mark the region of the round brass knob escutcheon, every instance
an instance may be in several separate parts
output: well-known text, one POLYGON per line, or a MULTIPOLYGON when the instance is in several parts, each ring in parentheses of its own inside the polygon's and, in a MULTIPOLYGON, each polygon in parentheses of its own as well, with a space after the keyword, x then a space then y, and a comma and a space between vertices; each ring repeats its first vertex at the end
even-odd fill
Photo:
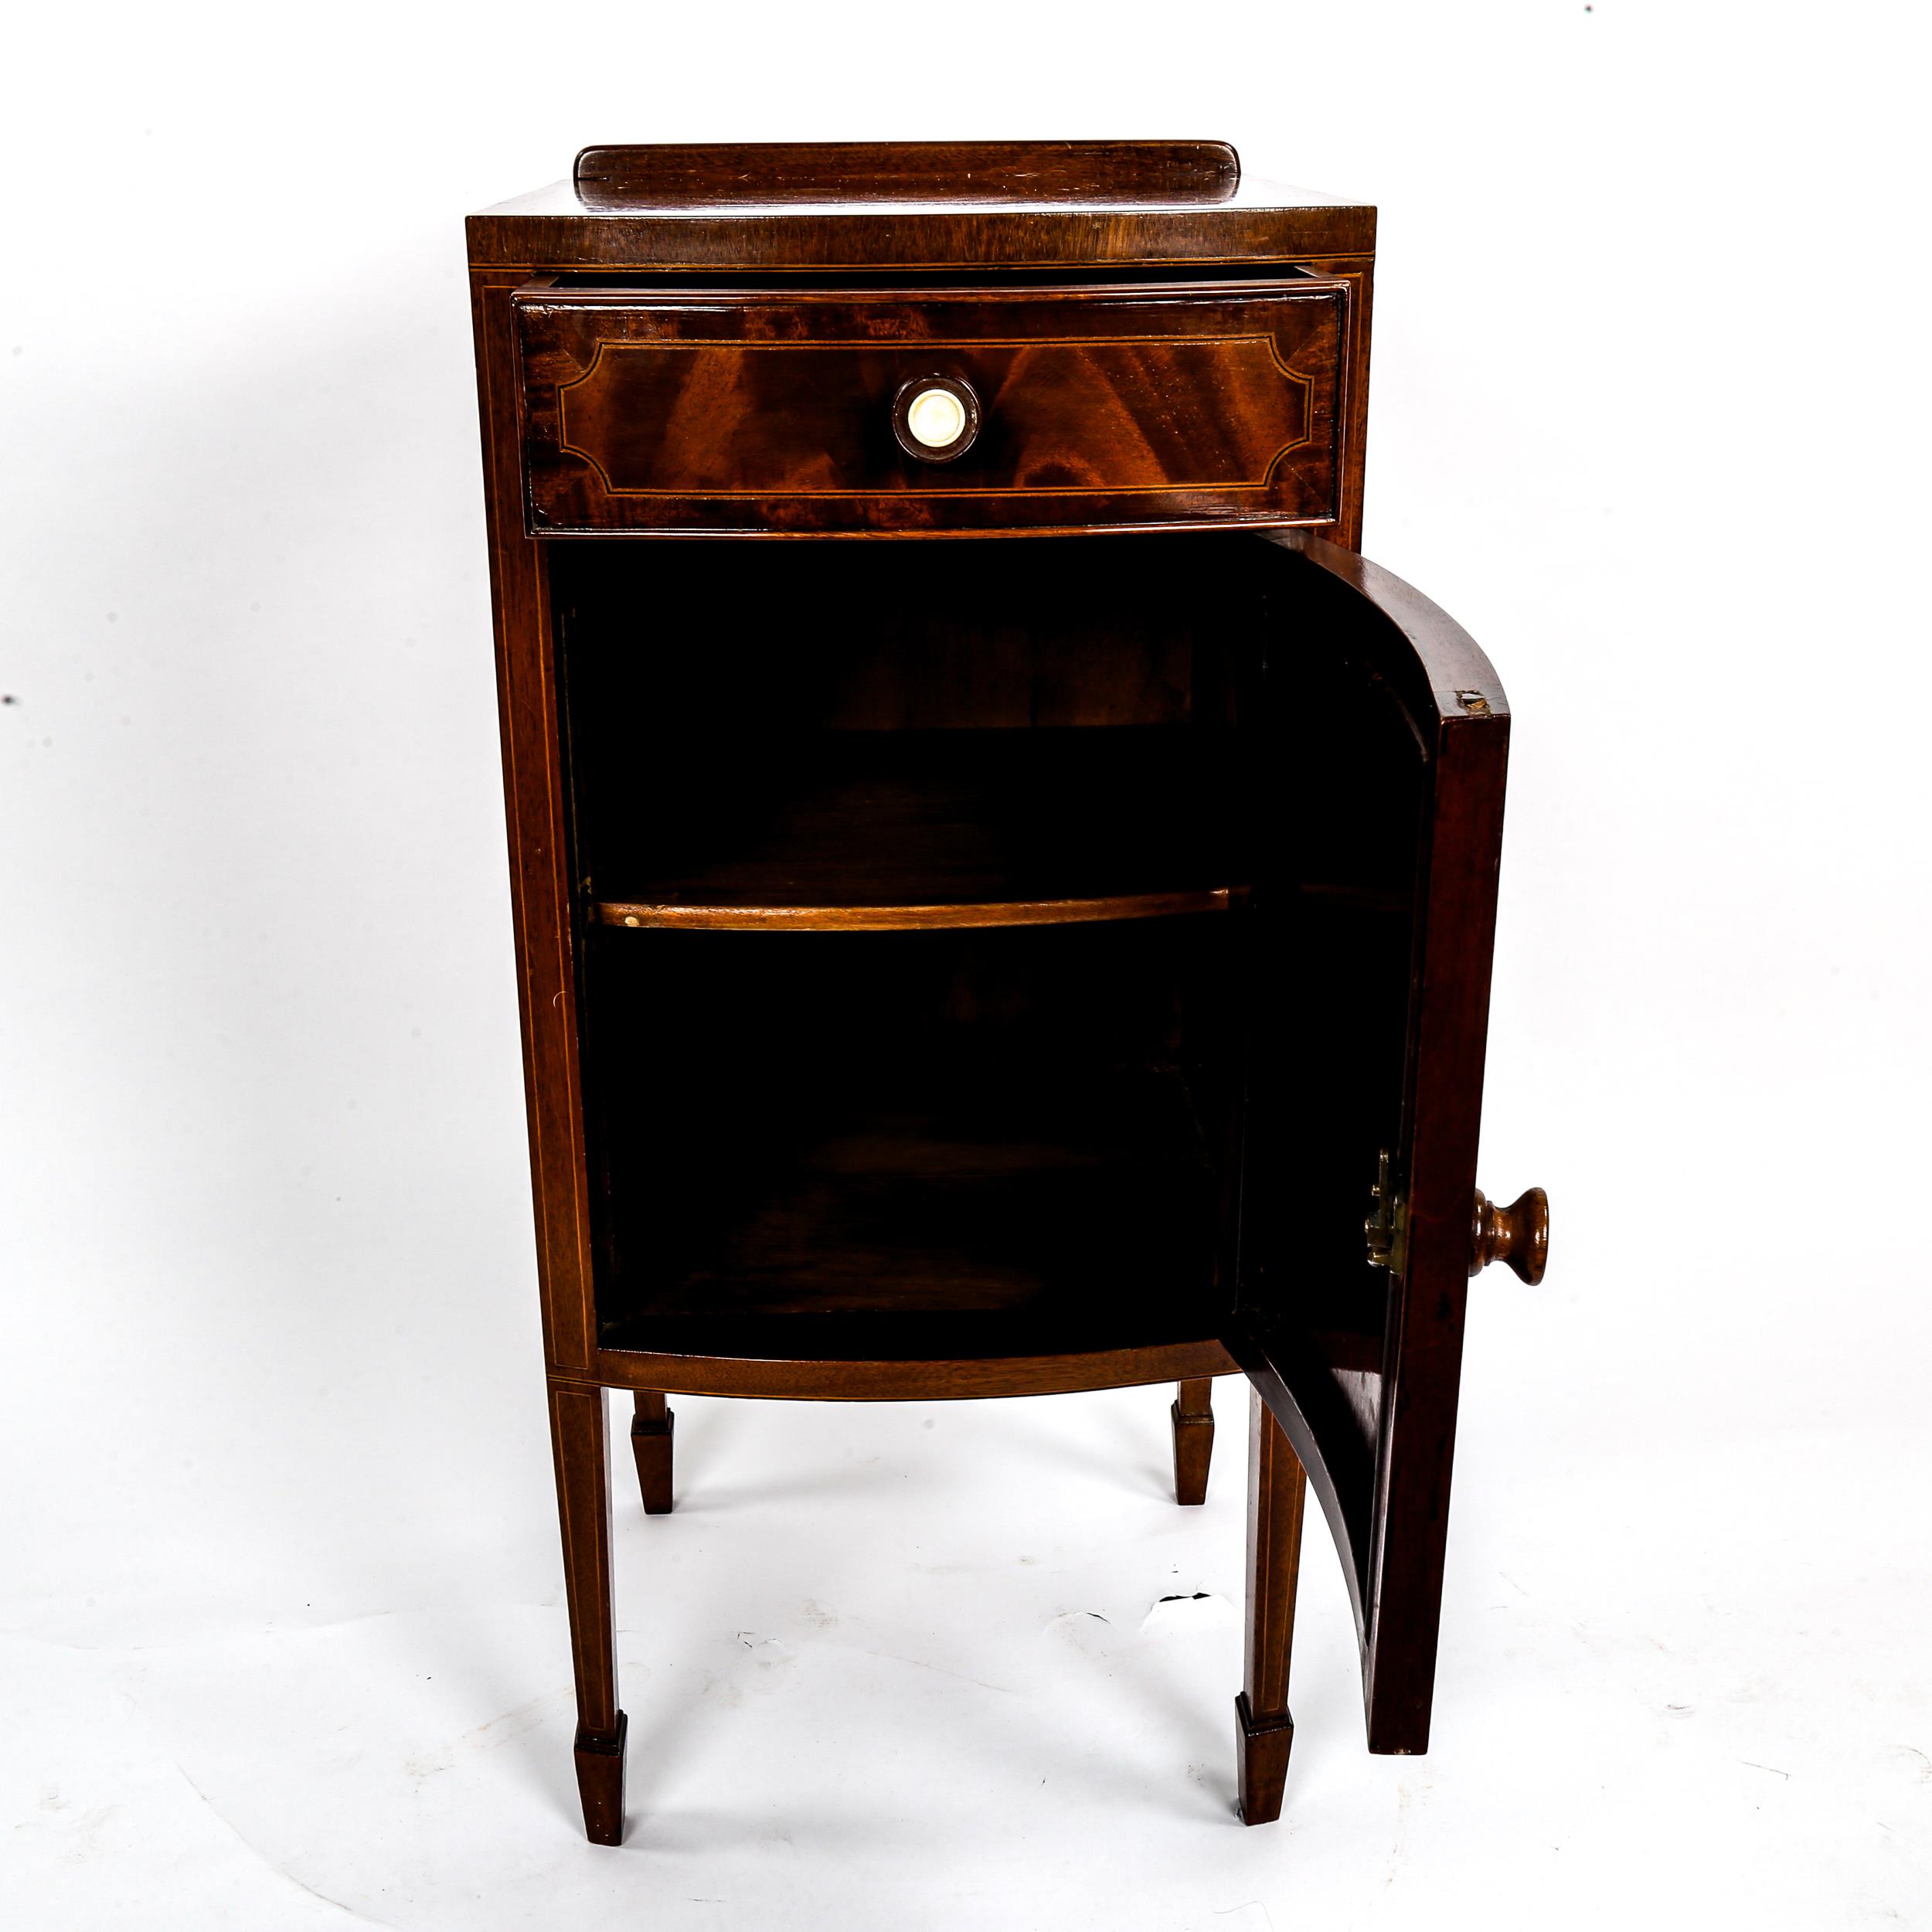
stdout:
POLYGON ((981 420, 979 401, 971 385, 958 379, 933 374, 912 379, 901 386, 895 396, 892 414, 893 434, 902 450, 920 461, 947 463, 964 454, 977 437, 981 420))
POLYGON ((1549 1240, 1549 1206, 1546 1192, 1533 1186, 1506 1206, 1492 1202, 1479 1189, 1475 1195, 1471 1253, 1469 1272, 1473 1276, 1495 1260, 1502 1260, 1526 1284, 1535 1285, 1543 1279, 1546 1264, 1549 1240))

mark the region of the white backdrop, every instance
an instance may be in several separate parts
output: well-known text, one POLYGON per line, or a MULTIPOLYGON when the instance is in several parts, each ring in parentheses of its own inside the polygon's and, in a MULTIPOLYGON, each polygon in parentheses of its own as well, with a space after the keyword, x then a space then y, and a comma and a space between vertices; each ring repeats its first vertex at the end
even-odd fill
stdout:
POLYGON ((1931 1325, 1919 1246, 1927 1066, 1924 53, 1905 6, 39 8, 10 26, 0 322, 0 1887, 32 1927, 395 1925, 1108 1928, 1923 1924, 1932 1919, 1931 1325), (1332 1554, 1311 1536, 1294 1701, 1301 1730, 1282 1824, 1244 1833, 1230 1817, 1244 1394, 1224 1383, 1210 1504, 1165 1502, 1160 1391, 946 1409, 679 1403, 679 1512, 647 1523, 619 1470, 624 1702, 631 1713, 631 1837, 619 1852, 586 1847, 573 1815, 566 1649, 539 1376, 461 216, 564 172, 580 145, 624 139, 1207 134, 1232 139, 1252 169, 1381 206, 1366 549, 1454 611, 1485 643, 1517 713, 1482 1172, 1505 1198, 1532 1180, 1555 1203, 1554 1261, 1533 1294, 1498 1270, 1475 1298, 1434 1750, 1371 1760, 1332 1554))

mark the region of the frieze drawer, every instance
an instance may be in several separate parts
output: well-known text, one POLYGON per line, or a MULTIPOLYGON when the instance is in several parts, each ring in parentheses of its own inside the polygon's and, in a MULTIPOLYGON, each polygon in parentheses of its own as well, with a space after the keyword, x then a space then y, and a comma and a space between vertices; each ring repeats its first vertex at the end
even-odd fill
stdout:
POLYGON ((1339 281, 1298 277, 1211 289, 788 292, 716 294, 532 286, 517 294, 527 528, 531 536, 971 532, 1149 528, 1212 524, 1327 526, 1337 518, 1342 352, 1349 288, 1339 281))

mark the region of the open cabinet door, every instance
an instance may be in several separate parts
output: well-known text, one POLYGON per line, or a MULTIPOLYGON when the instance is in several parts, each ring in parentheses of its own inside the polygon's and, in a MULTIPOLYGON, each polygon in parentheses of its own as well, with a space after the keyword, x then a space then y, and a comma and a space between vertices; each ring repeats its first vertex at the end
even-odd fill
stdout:
POLYGON ((1419 1753, 1428 1743, 1468 1282, 1509 730, 1506 700, 1490 664, 1461 628, 1408 585, 1352 553, 1298 532, 1261 541, 1266 634, 1253 808, 1258 850, 1244 951, 1251 1047, 1240 1185, 1236 1315, 1227 1342, 1304 1462, 1342 1555, 1361 1639, 1369 1750, 1419 1753))

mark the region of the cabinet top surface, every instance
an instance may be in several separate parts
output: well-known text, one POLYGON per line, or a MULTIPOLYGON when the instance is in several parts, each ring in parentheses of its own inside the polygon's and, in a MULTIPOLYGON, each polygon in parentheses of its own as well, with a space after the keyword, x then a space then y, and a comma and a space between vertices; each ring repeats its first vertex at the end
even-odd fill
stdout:
POLYGON ((474 267, 769 270, 1070 267, 1165 262, 1219 264, 1371 255, 1376 227, 1372 206, 1244 176, 1233 149, 1220 141, 837 143, 594 147, 580 154, 572 176, 469 217, 470 260, 474 267))

